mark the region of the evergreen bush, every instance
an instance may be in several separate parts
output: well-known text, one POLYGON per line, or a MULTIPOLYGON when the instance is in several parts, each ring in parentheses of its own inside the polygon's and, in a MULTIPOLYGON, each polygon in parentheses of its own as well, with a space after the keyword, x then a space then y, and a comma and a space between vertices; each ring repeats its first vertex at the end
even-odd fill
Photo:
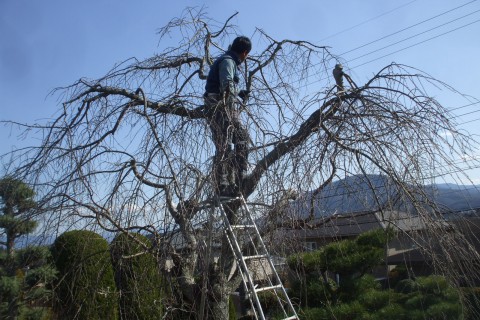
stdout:
POLYGON ((145 248, 139 242, 143 243, 148 249, 152 243, 144 236, 140 234, 129 234, 121 233, 116 236, 110 246, 112 262, 115 274, 115 280, 119 294, 119 307, 121 319, 158 319, 162 318, 163 305, 162 284, 162 280, 159 266, 157 260, 150 252, 146 252, 145 248))
POLYGON ((7 255, 5 251, 0 251, 0 319, 48 319, 48 316, 51 312, 52 284, 56 278, 57 273, 51 262, 50 250, 46 247, 38 246, 32 246, 15 251, 12 255, 7 255))
POLYGON ((229 300, 229 320, 236 320, 237 318, 235 305, 232 297, 230 295, 229 300))
POLYGON ((384 246, 391 235, 391 231, 376 230, 364 233, 356 239, 348 239, 326 245, 318 250, 306 253, 292 255, 287 260, 289 266, 299 278, 291 280, 292 285, 290 293, 290 297, 299 302, 302 308, 300 315, 301 319, 327 319, 331 320, 350 319, 369 320, 392 319, 402 320, 427 319, 431 320, 444 319, 460 319, 464 318, 459 292, 452 287, 444 277, 437 275, 409 279, 407 269, 403 267, 398 268, 395 289, 382 289, 381 283, 367 272, 383 262, 384 246))
POLYGON ((104 238, 94 232, 83 230, 76 230, 64 233, 56 239, 52 247, 52 254, 59 274, 58 281, 55 291, 55 309, 61 319, 78 319, 101 320, 118 319, 117 296, 108 244, 104 238))

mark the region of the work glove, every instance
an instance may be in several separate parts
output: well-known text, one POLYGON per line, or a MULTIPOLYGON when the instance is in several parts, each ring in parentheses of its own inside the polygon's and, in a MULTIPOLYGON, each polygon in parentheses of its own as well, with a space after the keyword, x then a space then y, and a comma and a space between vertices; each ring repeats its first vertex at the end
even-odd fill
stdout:
POLYGON ((238 97, 239 97, 243 100, 245 101, 248 97, 250 93, 250 90, 240 90, 239 94, 238 92, 238 97))

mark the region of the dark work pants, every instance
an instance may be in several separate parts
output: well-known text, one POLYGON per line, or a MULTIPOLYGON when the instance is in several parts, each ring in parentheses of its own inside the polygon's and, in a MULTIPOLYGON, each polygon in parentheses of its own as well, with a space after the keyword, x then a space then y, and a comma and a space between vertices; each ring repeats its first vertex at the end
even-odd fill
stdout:
POLYGON ((206 97, 205 100, 210 121, 210 126, 216 150, 214 162, 214 173, 216 182, 220 186, 228 186, 239 185, 243 177, 243 172, 247 170, 248 164, 248 143, 250 139, 247 131, 240 121, 238 112, 234 109, 234 105, 232 101, 223 102, 218 100, 214 97, 206 97))

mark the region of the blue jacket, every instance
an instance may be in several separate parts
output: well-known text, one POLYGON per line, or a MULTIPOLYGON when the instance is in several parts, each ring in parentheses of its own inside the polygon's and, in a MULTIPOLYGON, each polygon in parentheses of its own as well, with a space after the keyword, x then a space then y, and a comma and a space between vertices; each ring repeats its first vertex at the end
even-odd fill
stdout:
POLYGON ((235 94, 237 93, 236 84, 238 83, 239 79, 237 72, 237 66, 241 64, 237 54, 232 51, 228 51, 213 62, 213 64, 210 69, 205 87, 206 93, 215 93, 222 94, 228 89, 230 93, 235 94))

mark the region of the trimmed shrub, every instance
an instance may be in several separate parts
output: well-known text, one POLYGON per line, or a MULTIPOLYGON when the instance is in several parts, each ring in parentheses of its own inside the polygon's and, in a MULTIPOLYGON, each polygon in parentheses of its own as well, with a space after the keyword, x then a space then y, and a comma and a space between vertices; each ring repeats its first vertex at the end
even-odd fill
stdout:
POLYGON ((236 320, 237 318, 235 305, 233 301, 233 299, 230 295, 229 300, 229 320, 236 320))
POLYGON ((430 319, 434 320, 449 319, 463 319, 463 311, 460 302, 460 296, 458 291, 451 287, 444 277, 436 275, 432 275, 427 277, 420 277, 415 280, 417 291, 409 293, 408 298, 405 302, 405 306, 409 313, 408 312, 409 319, 430 319))
POLYGON ((407 294, 416 292, 419 290, 417 282, 411 279, 405 279, 398 282, 395 287, 395 291, 400 293, 407 294))
POLYGON ((86 319, 95 320, 118 319, 117 296, 110 257, 108 243, 104 238, 94 232, 83 230, 77 230, 64 233, 56 239, 52 247, 52 253, 58 273, 58 281, 55 291, 55 308, 60 319, 86 319))
POLYGON ((372 314, 371 319, 374 320, 379 320, 392 319, 399 320, 406 319, 404 320, 410 319, 406 316, 406 312, 405 309, 400 305, 395 303, 391 303, 372 314))
POLYGON ((305 320, 325 320, 330 319, 329 314, 327 310, 323 308, 309 308, 300 313, 299 315, 300 319, 305 320))
POLYGON ((383 291, 372 289, 374 290, 368 290, 358 297, 358 299, 364 307, 368 310, 378 310, 388 305, 392 297, 392 293, 389 291, 383 291))
POLYGON ((151 243, 145 236, 138 234, 126 234, 122 233, 117 235, 111 244, 111 256, 115 274, 115 280, 119 294, 119 307, 121 319, 160 319, 162 316, 163 306, 162 281, 159 266, 155 257, 149 252, 144 252, 145 250, 138 241, 150 247, 151 243))
POLYGON ((332 307, 331 312, 332 310, 332 315, 331 319, 342 320, 354 320, 358 319, 359 320, 364 318, 364 314, 367 313, 365 309, 358 301, 353 301, 355 302, 349 303, 338 304, 332 307))

